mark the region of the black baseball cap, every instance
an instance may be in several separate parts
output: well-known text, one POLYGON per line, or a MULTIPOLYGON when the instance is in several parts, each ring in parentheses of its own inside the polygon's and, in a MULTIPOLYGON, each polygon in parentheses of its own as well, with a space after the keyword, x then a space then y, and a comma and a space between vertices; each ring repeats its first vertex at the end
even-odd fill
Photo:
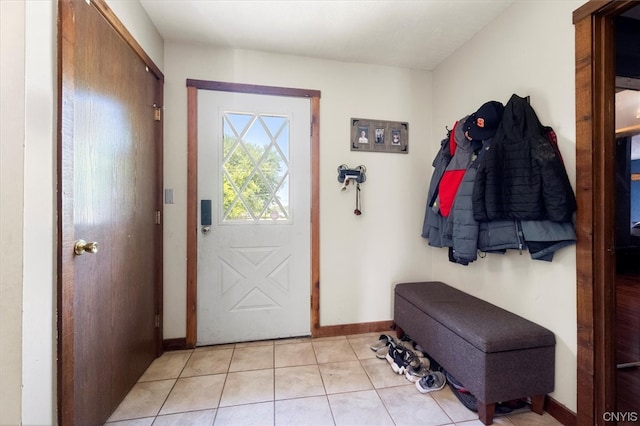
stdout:
POLYGON ((502 119, 504 108, 503 104, 497 101, 489 101, 484 104, 474 113, 468 117, 464 124, 464 129, 468 136, 475 140, 483 140, 491 138, 494 136, 502 119))

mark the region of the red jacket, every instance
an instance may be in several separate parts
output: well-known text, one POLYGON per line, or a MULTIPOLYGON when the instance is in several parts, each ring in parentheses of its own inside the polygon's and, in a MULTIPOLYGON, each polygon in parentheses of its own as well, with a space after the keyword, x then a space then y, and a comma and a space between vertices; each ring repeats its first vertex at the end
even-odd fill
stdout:
POLYGON ((452 157, 440 181, 438 190, 439 196, 439 212, 444 217, 448 217, 454 202, 456 194, 466 171, 473 158, 473 149, 472 142, 465 137, 463 125, 467 117, 464 117, 455 123, 453 129, 450 133, 449 147, 452 157))

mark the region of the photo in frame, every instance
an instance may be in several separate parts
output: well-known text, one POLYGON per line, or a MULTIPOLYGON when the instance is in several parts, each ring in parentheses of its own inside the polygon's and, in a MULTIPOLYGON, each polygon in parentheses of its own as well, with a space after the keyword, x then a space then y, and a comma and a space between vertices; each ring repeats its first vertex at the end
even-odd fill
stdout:
POLYGON ((369 131, 368 127, 361 126, 359 127, 358 128, 358 144, 368 144, 369 142, 368 138, 369 132, 369 131))
POLYGON ((399 153, 408 154, 408 122, 402 122, 378 120, 355 118, 351 118, 351 130, 350 151, 376 152, 399 153))

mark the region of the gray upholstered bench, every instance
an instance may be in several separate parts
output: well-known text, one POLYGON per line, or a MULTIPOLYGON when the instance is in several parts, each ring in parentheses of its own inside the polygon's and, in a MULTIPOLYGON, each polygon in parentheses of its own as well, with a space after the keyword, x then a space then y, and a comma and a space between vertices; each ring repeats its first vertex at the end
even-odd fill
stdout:
POLYGON ((485 425, 492 424, 495 411, 495 403, 530 397, 532 411, 542 415, 546 393, 554 391, 555 349, 555 338, 552 332, 541 326, 480 299, 472 296, 440 282, 398 283, 395 288, 394 307, 394 319, 400 337, 405 332, 470 392, 476 397, 479 417, 485 425))

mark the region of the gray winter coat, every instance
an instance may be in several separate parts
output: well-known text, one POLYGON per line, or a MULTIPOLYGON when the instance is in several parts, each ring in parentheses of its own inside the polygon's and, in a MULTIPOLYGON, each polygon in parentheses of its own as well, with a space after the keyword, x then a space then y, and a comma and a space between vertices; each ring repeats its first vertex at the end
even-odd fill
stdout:
POLYGON ((441 148, 433 162, 434 171, 431 179, 423 224, 422 237, 428 239, 430 246, 439 247, 452 247, 451 234, 446 232, 448 218, 444 217, 440 211, 440 195, 441 188, 446 192, 442 196, 451 201, 456 195, 457 188, 452 185, 455 180, 447 179, 447 174, 466 170, 472 159, 473 153, 470 142, 464 134, 464 123, 468 116, 464 116, 455 124, 452 135, 449 133, 447 138, 441 141, 441 148), (451 146, 451 136, 456 144, 451 146), (441 182, 445 185, 445 189, 441 187, 441 182))
POLYGON ((447 137, 441 141, 441 147, 432 164, 434 168, 428 192, 422 231, 422 237, 429 240, 429 246, 443 247, 442 233, 447 219, 438 214, 437 205, 438 188, 440 180, 445 171, 447 166, 451 159, 451 155, 449 151, 449 138, 447 137))
POLYGON ((466 265, 471 262, 477 260, 479 224, 473 217, 472 199, 473 187, 477 171, 478 162, 474 160, 470 165, 465 174, 458 190, 457 195, 447 222, 446 233, 452 241, 452 259, 457 263, 466 265))
POLYGON ((555 222, 547 220, 540 221, 494 220, 486 222, 477 222, 473 216, 473 202, 472 198, 474 182, 481 158, 491 144, 491 140, 486 140, 479 154, 478 158, 473 161, 466 172, 457 194, 449 219, 445 228, 445 239, 451 239, 452 255, 450 260, 465 265, 476 260, 478 251, 494 253, 503 253, 508 249, 514 249, 522 251, 528 249, 533 260, 540 260, 551 261, 556 250, 575 243, 576 239, 574 225, 570 222, 555 222))
POLYGON ((491 140, 487 140, 483 142, 483 147, 479 152, 477 157, 474 157, 465 174, 458 190, 454 204, 447 225, 445 234, 451 239, 452 254, 450 260, 460 264, 467 265, 477 259, 478 247, 479 240, 484 229, 484 233, 488 228, 513 226, 513 221, 496 221, 487 226, 487 224, 476 221, 473 216, 473 190, 475 180, 482 157, 491 144, 491 140))
POLYGON ((500 221, 481 222, 478 238, 478 250, 483 252, 504 253, 507 249, 528 250, 533 260, 552 261, 555 252, 564 247, 575 244, 576 240, 575 228, 572 222, 558 222, 547 220, 536 221, 530 220, 502 220, 500 221))

